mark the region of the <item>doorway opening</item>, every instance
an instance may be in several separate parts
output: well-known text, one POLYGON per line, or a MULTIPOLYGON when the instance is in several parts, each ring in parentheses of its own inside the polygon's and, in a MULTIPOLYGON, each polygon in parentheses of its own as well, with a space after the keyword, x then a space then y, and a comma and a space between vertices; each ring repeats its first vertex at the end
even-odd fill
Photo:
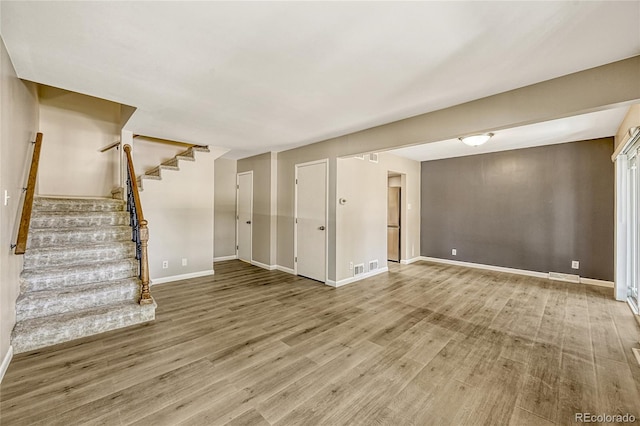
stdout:
POLYGON ((403 234, 403 215, 404 193, 403 188, 405 179, 404 175, 396 172, 388 171, 387 188, 387 257, 388 261, 399 262, 403 259, 403 253, 402 246, 404 241, 403 234))

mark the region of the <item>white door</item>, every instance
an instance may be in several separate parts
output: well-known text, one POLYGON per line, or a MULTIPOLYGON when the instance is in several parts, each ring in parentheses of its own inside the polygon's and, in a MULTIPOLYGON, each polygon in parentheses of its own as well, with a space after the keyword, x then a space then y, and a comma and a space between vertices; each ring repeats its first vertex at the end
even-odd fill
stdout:
POLYGON ((253 189, 253 172, 245 172, 237 175, 237 223, 236 227, 237 237, 237 258, 250 263, 252 259, 252 211, 253 189))
POLYGON ((296 165, 296 267, 297 274, 306 277, 323 282, 326 278, 327 244, 327 178, 328 174, 327 167, 327 161, 296 165))

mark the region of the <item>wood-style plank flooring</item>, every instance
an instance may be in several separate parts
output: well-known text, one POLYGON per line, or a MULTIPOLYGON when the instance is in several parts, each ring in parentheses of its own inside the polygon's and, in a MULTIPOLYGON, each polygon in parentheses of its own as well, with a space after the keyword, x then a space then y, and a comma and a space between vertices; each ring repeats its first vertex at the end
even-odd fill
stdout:
POLYGON ((1 386, 1 425, 210 425, 219 424, 252 425, 492 424, 535 425, 572 423, 576 412, 623 414, 628 412, 640 418, 640 370, 630 349, 639 345, 640 329, 626 304, 612 300, 612 290, 487 271, 421 262, 410 265, 390 264, 390 272, 337 289, 309 280, 232 261, 215 264, 215 276, 155 286, 151 290, 159 305, 155 323, 127 328, 14 357, 1 386))

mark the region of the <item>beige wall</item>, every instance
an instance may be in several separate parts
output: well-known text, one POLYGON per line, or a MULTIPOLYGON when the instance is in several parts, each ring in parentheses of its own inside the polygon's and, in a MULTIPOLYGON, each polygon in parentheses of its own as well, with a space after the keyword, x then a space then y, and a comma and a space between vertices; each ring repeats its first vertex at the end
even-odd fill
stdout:
POLYGON ((38 194, 45 195, 85 196, 110 196, 112 190, 119 185, 119 153, 115 149, 103 153, 99 152, 100 148, 112 143, 120 138, 121 104, 47 86, 40 86, 38 91, 40 104, 40 130, 44 135, 41 160, 38 178, 38 194), (64 167, 65 173, 59 172, 64 167))
POLYGON ((0 363, 5 357, 10 345, 10 335, 15 323, 15 301, 19 293, 19 277, 22 267, 22 256, 15 255, 9 247, 15 242, 23 198, 21 188, 25 185, 34 146, 29 142, 34 140, 38 127, 38 108, 37 91, 35 85, 18 79, 3 42, 0 37, 0 194, 3 202, 5 189, 10 197, 8 205, 0 204, 0 363))
POLYGON ((336 218, 336 282, 353 277, 353 272, 350 268, 350 261, 355 265, 365 264, 365 272, 369 271, 369 261, 378 260, 379 268, 385 267, 387 259, 387 195, 389 183, 388 172, 402 173, 402 179, 398 178, 398 184, 403 186, 401 218, 402 227, 401 244, 401 259, 405 260, 418 256, 420 252, 420 163, 387 153, 379 153, 378 163, 370 162, 367 155, 364 160, 351 157, 337 159, 337 199, 343 198, 348 201, 343 205, 337 203, 336 218))
POLYGON ((204 275, 213 273, 214 239, 214 160, 225 151, 216 152, 213 148, 211 153, 196 152, 196 161, 180 161, 180 171, 164 171, 161 180, 145 180, 141 198, 144 214, 149 223, 149 261, 151 280, 168 280, 188 274, 204 275), (170 262, 167 269, 161 268, 164 260, 170 262), (182 258, 187 258, 187 266, 182 266, 182 258))
MULTIPOLYGON (((622 144, 626 142, 629 138, 628 129, 635 127, 640 126, 640 104, 635 104, 630 107, 617 132, 615 136, 615 144, 614 149, 616 149, 622 144)), ((640 79, 640 75, 638 78, 640 79)))
POLYGON ((277 202, 277 188, 274 188, 275 184, 274 179, 276 171, 276 154, 270 152, 237 161, 237 173, 253 171, 253 197, 252 260, 270 266, 276 266, 276 254, 274 250, 276 238, 276 219, 273 213, 277 202))
POLYGON ((215 160, 214 169, 215 169, 214 186, 214 257, 219 258, 231 256, 235 256, 236 252, 236 236, 235 232, 236 222, 236 183, 237 161, 232 159, 219 158, 215 160))

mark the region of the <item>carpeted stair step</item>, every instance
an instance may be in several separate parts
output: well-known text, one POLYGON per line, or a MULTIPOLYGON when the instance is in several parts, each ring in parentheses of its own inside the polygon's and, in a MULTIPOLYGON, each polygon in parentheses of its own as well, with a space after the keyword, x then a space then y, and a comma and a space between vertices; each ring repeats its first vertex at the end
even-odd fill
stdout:
POLYGON ((36 212, 32 217, 29 229, 54 228, 86 227, 103 226, 128 226, 130 223, 130 216, 128 212, 124 211, 119 211, 115 212, 36 212))
POLYGON ((17 322, 35 318, 66 313, 126 301, 138 301, 140 293, 140 282, 138 278, 133 277, 121 280, 84 284, 77 286, 51 290, 28 292, 21 295, 16 302, 16 312, 17 322))
POLYGON ((174 157, 162 163, 163 166, 175 167, 171 170, 179 170, 179 162, 177 158, 174 157))
POLYGON ((122 241, 130 241, 132 238, 132 231, 130 226, 104 226, 100 227, 83 227, 63 228, 59 229, 55 228, 50 228, 34 229, 29 233, 27 247, 28 249, 32 249, 53 246, 64 246, 82 244, 87 244, 122 241))
POLYGON ((93 263, 74 266, 66 266, 53 267, 30 270, 23 270, 20 277, 21 283, 21 292, 37 291, 59 289, 81 285, 86 283, 118 280, 137 276, 138 272, 138 261, 134 258, 130 258, 108 262, 102 261, 93 263))
POLYGON ((179 160, 191 161, 195 161, 195 152, 193 148, 190 148, 185 151, 176 155, 175 159, 176 158, 179 160))
POLYGON ((150 170, 145 173, 145 176, 156 176, 161 177, 162 175, 162 170, 178 171, 180 170, 178 166, 162 164, 150 170))
POLYGON ((101 261, 110 261, 124 259, 134 257, 136 247, 134 241, 127 241, 123 242, 111 242, 77 246, 55 247, 42 248, 27 250, 24 256, 24 260, 23 269, 26 270, 53 266, 89 264, 101 261))
POLYGON ((141 305, 133 301, 126 301, 63 314, 54 315, 21 321, 16 324, 12 334, 12 343, 15 353, 22 353, 63 342, 128 326, 154 320, 156 304, 141 305))
POLYGON ((124 211, 126 207, 124 201, 111 198, 70 198, 48 197, 34 197, 34 210, 38 211, 59 212, 70 212, 91 211, 96 212, 119 211, 124 211))

